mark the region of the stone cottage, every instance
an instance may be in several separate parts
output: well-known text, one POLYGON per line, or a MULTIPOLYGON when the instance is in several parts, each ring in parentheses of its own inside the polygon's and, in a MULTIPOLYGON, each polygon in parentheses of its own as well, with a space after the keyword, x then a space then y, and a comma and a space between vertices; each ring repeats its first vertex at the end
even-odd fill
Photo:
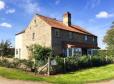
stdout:
POLYGON ((98 48, 97 40, 97 36, 87 31, 81 27, 79 26, 73 25, 71 21, 71 14, 68 12, 66 12, 63 16, 63 21, 59 21, 54 18, 52 18, 37 14, 35 15, 30 23, 26 29, 16 34, 15 39, 15 57, 17 58, 24 59, 28 59, 29 57, 29 55, 27 47, 33 44, 38 44, 43 46, 52 48, 53 52, 52 54, 55 55, 59 55, 70 56, 77 55, 75 54, 80 53, 82 55, 93 54, 93 50, 98 48))

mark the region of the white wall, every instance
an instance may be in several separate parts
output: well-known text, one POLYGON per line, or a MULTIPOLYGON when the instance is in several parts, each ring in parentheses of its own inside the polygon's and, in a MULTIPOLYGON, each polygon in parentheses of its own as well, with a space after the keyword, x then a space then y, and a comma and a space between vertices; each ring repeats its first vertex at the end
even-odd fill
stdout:
POLYGON ((22 59, 23 57, 22 58, 23 45, 23 37, 24 33, 20 34, 15 36, 15 58, 17 58, 22 59), (18 54, 16 54, 16 50, 18 50, 18 54))

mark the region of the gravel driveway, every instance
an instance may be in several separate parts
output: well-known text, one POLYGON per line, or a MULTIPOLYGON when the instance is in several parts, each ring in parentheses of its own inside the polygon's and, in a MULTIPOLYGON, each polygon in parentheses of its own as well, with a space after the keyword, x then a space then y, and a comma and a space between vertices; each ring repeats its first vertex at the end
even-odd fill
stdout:
POLYGON ((48 84, 50 83, 42 82, 38 82, 26 81, 16 80, 12 80, 1 77, 0 78, 0 84, 48 84))

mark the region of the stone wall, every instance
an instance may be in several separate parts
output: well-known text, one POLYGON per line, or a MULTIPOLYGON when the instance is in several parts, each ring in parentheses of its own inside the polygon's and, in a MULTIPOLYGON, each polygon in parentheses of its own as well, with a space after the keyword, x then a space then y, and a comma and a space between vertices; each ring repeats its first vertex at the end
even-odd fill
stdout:
POLYGON ((87 39, 89 40, 85 41, 85 37, 86 35, 73 32, 72 33, 72 38, 69 37, 69 31, 64 30, 60 30, 60 37, 56 37, 55 32, 55 31, 59 29, 53 28, 52 31, 52 46, 54 50, 54 54, 58 54, 56 55, 62 54, 63 50, 63 46, 64 46, 63 42, 66 42, 73 43, 71 42, 76 43, 81 43, 86 44, 97 45, 97 37, 93 36, 88 36, 90 35, 86 36, 89 38, 87 39), (95 40, 93 43, 93 38, 95 38, 95 40))
POLYGON ((25 31, 24 36, 24 47, 23 45, 24 52, 23 52, 27 59, 28 59, 30 55, 29 54, 28 49, 27 51, 27 47, 33 44, 37 44, 48 47, 51 47, 51 27, 41 19, 37 16, 35 16, 25 31), (33 37, 33 32, 34 34, 34 40, 33 37))

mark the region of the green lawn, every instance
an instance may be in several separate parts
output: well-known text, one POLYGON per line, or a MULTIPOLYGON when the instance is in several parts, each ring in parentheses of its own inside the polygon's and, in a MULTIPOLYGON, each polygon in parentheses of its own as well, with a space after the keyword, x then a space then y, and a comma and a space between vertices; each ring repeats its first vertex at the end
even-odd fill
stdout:
POLYGON ((0 67, 0 75, 7 78, 14 79, 25 80, 40 81, 46 81, 51 83, 62 84, 83 84, 87 82, 92 82, 104 80, 110 79, 114 78, 114 64, 111 64, 106 66, 100 67, 89 69, 79 71, 73 72, 66 74, 59 75, 47 77, 40 77, 42 76, 37 77, 28 73, 24 72, 19 70, 11 69, 0 67))

